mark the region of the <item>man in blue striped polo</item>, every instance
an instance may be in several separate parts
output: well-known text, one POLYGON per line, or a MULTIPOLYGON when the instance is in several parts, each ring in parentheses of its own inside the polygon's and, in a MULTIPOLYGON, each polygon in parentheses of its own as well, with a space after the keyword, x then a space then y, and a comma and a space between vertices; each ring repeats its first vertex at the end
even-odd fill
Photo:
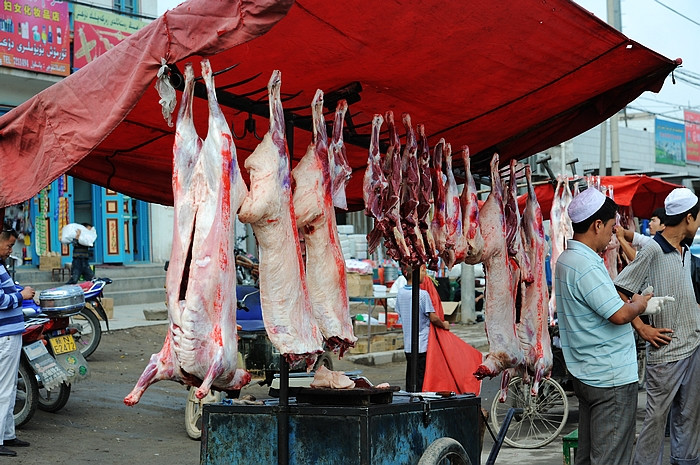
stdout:
POLYGON ((638 383, 636 350, 631 321, 645 311, 650 296, 633 295, 631 300, 624 302, 615 287, 599 254, 605 250, 612 237, 618 205, 595 188, 589 188, 573 198, 568 208, 574 234, 556 263, 554 283, 562 350, 569 371, 573 377, 574 390, 579 402, 579 428, 576 464, 629 464, 634 442, 638 383))

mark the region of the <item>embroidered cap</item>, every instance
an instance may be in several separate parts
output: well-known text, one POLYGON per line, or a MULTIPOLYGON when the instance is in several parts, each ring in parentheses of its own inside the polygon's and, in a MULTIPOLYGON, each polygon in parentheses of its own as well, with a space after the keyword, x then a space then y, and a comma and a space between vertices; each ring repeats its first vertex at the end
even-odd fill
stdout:
POLYGON ((676 188, 668 194, 664 202, 666 215, 675 215, 683 213, 691 209, 698 202, 698 198, 689 188, 676 188))
POLYGON ((599 210, 604 203, 606 198, 604 194, 594 187, 589 187, 589 188, 575 196, 569 205, 568 210, 569 216, 573 223, 580 223, 591 217, 595 213, 599 210))

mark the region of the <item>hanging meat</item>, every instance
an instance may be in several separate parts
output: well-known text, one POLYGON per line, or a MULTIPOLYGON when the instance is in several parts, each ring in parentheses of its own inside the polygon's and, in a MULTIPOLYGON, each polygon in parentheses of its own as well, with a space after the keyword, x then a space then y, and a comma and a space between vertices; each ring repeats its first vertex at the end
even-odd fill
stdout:
POLYGON ((270 110, 270 121, 269 130, 255 150, 246 160, 244 165, 249 172, 251 181, 249 194, 244 200, 239 213, 240 221, 251 224, 259 246, 259 276, 261 303, 265 327, 270 341, 290 362, 304 357, 308 365, 314 362, 315 354, 322 352, 322 334, 313 317, 299 240, 292 197, 289 161, 285 136, 284 114, 280 97, 281 73, 274 70, 268 85, 268 94, 270 110))
MULTIPOLYGON (((490 347, 490 351, 483 364, 479 366, 474 374, 479 379, 486 377, 493 377, 509 368, 523 367, 524 359, 515 327, 515 315, 514 288, 518 285, 511 278, 506 240, 506 230, 502 186, 498 168, 499 158, 495 153, 491 162, 491 191, 480 211, 481 230, 484 240, 483 261, 486 275, 485 302, 484 306, 486 331, 490 347)), ((505 375, 501 385, 508 386, 508 380, 505 375)))
POLYGON ((355 343, 356 339, 354 335, 350 316, 345 263, 338 235, 333 202, 331 169, 333 159, 328 150, 326 129, 323 114, 323 92, 318 89, 312 104, 313 132, 313 141, 309 146, 307 152, 291 173, 295 186, 293 201, 297 227, 301 230, 306 246, 306 281, 315 319, 325 339, 329 349, 338 350, 340 356, 355 343))
POLYGON ((331 187, 333 202, 334 206, 342 209, 347 210, 346 188, 352 174, 352 170, 348 162, 343 137, 343 132, 344 118, 348 108, 347 101, 343 99, 338 102, 336 109, 332 136, 332 140, 329 147, 329 153, 331 165, 331 187))
POLYGON ((384 214, 382 230, 383 231, 388 255, 397 261, 411 263, 412 253, 407 244, 401 222, 400 206, 402 178, 403 174, 401 164, 402 160, 401 153, 401 146, 392 111, 388 111, 385 116, 389 131, 390 145, 384 157, 383 167, 384 175, 388 182, 386 193, 383 206, 384 214))
POLYGON ((384 234, 384 210, 385 198, 388 187, 388 183, 384 175, 382 160, 379 143, 381 128, 383 121, 383 117, 376 113, 373 118, 368 160, 363 180, 363 198, 365 207, 364 211, 366 215, 374 218, 374 228, 368 235, 368 253, 373 253, 379 245, 384 234))
POLYGON ((194 74, 191 64, 185 66, 185 87, 177 122, 173 165, 174 233, 170 262, 166 277, 169 324, 165 342, 160 352, 151 356, 149 363, 132 391, 123 401, 128 405, 136 404, 148 386, 159 380, 174 380, 193 386, 199 386, 195 395, 201 399, 214 387, 220 390, 238 390, 250 381, 250 375, 237 367, 236 298, 235 294, 236 278, 234 260, 235 215, 247 191, 240 172, 230 130, 217 102, 212 72, 208 60, 202 60, 202 74, 206 85, 209 108, 208 133, 203 144, 196 132, 192 117, 192 102, 194 87, 194 74))
POLYGON ((465 173, 465 184, 460 199, 462 218, 462 225, 466 248, 463 253, 459 253, 457 257, 457 261, 463 261, 468 264, 475 264, 481 262, 484 248, 484 240, 481 233, 478 202, 478 197, 476 185, 470 167, 470 161, 469 150, 467 146, 463 146, 461 152, 465 173))
POLYGON ((550 338, 548 330, 548 291, 545 273, 545 262, 547 250, 541 211, 532 182, 530 165, 525 165, 525 171, 528 193, 527 202, 521 220, 521 232, 523 244, 534 274, 534 283, 521 283, 522 301, 522 308, 520 321, 517 326, 517 332, 525 357, 525 361, 528 372, 533 375, 533 381, 531 385, 531 395, 537 395, 540 381, 550 375, 553 361, 550 338))
POLYGON ((402 228, 405 234, 405 238, 411 252, 410 262, 414 265, 425 263, 428 259, 421 231, 419 225, 417 209, 420 202, 420 173, 417 155, 418 147, 415 135, 409 114, 403 113, 402 119, 406 133, 407 141, 403 151, 402 166, 401 204, 400 209, 402 217, 402 228))
POLYGON ((429 223, 429 214, 433 206, 432 176, 431 169, 431 156, 427 139, 424 125, 418 123, 417 127, 418 139, 418 154, 420 178, 419 201, 417 209, 417 216, 419 225, 423 238, 427 259, 426 263, 432 263, 437 264, 439 256, 429 223))
MULTIPOLYGON (((516 171, 517 161, 512 159, 509 166, 509 177, 507 190, 504 199, 504 209, 506 221, 506 241, 508 249, 508 253, 511 259, 510 263, 512 269, 513 279, 517 282, 521 280, 528 283, 532 283, 534 279, 528 256, 525 252, 522 239, 520 232, 521 220, 517 202, 517 184, 516 171)), ((515 309, 519 316, 519 307, 515 309)))
POLYGON ((445 188, 445 222, 446 228, 445 243, 445 247, 441 255, 447 268, 451 269, 457 261, 457 253, 463 257, 466 249, 466 241, 463 235, 462 228, 462 212, 459 192, 452 168, 452 157, 451 144, 447 143, 444 147, 446 181, 445 188))
MULTIPOLYGON (((553 276, 558 257, 566 249, 566 241, 573 236, 573 231, 570 219, 568 215, 568 206, 573 197, 566 177, 561 175, 557 177, 557 185, 554 194, 550 214, 550 238, 551 244, 550 267, 553 276)), ((554 294, 551 294, 549 304, 549 314, 550 322, 553 326, 556 321, 556 302, 554 294)))
MULTIPOLYGON (((443 173, 443 152, 445 145, 445 139, 440 139, 434 148, 432 160, 432 179, 433 199, 434 203, 433 208, 433 216, 430 227, 435 244, 435 249, 439 256, 445 249, 447 238, 446 213, 446 177, 443 173)), ((431 263, 431 269, 437 269, 437 263, 431 263)))

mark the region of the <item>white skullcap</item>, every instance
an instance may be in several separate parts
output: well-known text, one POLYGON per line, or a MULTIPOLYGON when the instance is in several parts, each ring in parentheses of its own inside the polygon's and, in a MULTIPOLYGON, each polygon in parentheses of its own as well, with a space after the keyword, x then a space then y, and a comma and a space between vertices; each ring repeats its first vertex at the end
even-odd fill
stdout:
POLYGON ((568 212, 572 222, 575 223, 580 223, 591 217, 595 213, 599 210, 604 203, 606 198, 604 194, 594 187, 589 187, 589 188, 575 196, 568 207, 568 212))
POLYGON ((668 194, 664 202, 665 206, 665 213, 669 216, 683 213, 691 209, 698 202, 698 198, 689 188, 676 188, 668 194))

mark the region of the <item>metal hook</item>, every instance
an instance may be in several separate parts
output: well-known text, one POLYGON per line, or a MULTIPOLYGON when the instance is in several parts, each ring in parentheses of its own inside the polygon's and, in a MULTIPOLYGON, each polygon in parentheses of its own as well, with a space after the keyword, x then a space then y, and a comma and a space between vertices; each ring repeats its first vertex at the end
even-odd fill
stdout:
POLYGON ((256 127, 256 121, 253 117, 252 113, 248 113, 248 118, 244 122, 244 130, 242 135, 236 134, 234 128, 233 120, 232 119, 231 128, 232 136, 237 140, 241 140, 245 138, 248 133, 252 134, 257 140, 261 140, 264 138, 257 134, 256 127))

